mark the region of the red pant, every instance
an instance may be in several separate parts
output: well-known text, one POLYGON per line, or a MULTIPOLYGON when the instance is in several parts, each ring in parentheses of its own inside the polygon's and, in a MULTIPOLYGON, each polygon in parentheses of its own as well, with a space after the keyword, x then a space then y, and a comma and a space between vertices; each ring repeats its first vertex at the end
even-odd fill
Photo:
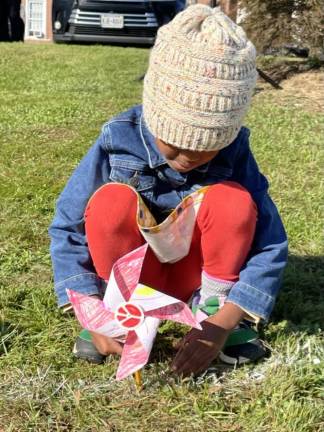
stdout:
MULTIPOLYGON (((245 261, 253 240, 257 214, 256 207, 250 195, 243 187, 233 182, 223 182, 210 187, 199 209, 189 254, 178 262, 172 264, 159 262, 151 250, 149 249, 144 263, 140 281, 145 284, 185 301, 187 301, 195 290, 200 287, 202 270, 214 277, 228 281, 234 281, 238 280, 240 270, 245 261)), ((107 280, 110 274, 112 266, 117 259, 134 249, 144 244, 144 240, 138 228, 136 220, 137 204, 137 196, 130 188, 120 184, 107 184, 99 189, 90 200, 85 212, 85 227, 90 252, 97 272, 100 277, 107 280)))

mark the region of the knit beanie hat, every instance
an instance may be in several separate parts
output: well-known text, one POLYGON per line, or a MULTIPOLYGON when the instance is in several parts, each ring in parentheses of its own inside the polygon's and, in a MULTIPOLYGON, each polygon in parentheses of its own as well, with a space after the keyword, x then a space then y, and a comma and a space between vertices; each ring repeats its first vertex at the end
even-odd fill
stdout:
POLYGON ((149 66, 144 82, 143 103, 144 119, 151 133, 165 142, 178 148, 199 151, 218 150, 227 146, 236 138, 248 107, 257 77, 255 62, 256 53, 254 45, 248 40, 243 29, 230 20, 218 7, 213 9, 208 6, 197 4, 189 7, 179 14, 169 23, 159 29, 154 47, 151 52, 149 66))

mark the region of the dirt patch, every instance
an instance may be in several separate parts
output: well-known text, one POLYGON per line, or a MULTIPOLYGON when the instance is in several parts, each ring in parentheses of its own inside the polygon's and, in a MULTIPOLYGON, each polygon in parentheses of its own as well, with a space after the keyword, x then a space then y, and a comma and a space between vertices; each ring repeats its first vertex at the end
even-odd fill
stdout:
POLYGON ((258 80, 257 89, 258 93, 257 97, 264 95, 273 98, 274 103, 283 106, 290 106, 302 109, 311 113, 318 112, 324 113, 324 70, 312 71, 298 74, 280 83, 282 90, 275 90, 270 84, 266 83, 261 79, 258 80))

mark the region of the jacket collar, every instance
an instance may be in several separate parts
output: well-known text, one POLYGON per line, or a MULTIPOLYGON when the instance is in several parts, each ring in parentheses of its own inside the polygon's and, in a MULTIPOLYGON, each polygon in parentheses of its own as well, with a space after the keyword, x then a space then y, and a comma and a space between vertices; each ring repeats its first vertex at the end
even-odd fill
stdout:
POLYGON ((155 141, 154 137, 149 130, 145 122, 143 112, 141 112, 140 117, 140 132, 143 145, 147 153, 148 161, 150 168, 154 169, 161 165, 163 165, 167 163, 165 159, 162 154, 158 150, 155 141))

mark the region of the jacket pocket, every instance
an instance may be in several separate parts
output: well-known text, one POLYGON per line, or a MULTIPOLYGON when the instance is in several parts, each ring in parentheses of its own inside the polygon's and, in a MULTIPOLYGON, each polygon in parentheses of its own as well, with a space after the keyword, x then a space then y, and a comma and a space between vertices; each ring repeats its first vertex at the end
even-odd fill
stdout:
POLYGON ((153 188, 156 183, 156 179, 149 170, 142 169, 137 169, 132 167, 118 166, 112 165, 110 175, 110 180, 114 182, 126 184, 131 186, 139 192, 143 191, 147 191, 153 188))

